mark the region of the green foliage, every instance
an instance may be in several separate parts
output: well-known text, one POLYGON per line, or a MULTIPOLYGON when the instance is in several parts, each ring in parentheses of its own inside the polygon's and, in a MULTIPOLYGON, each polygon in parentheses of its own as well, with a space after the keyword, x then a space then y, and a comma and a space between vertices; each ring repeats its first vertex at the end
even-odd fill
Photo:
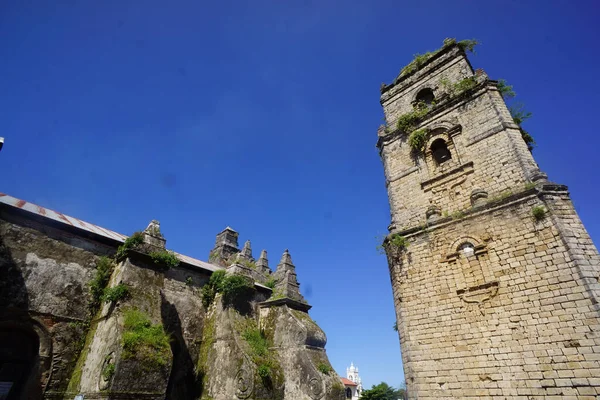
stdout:
POLYGON ((120 300, 128 298, 130 294, 129 287, 125 284, 121 283, 111 288, 105 288, 102 298, 103 301, 108 303, 111 302, 116 302, 120 300))
POLYGON ((396 233, 389 236, 388 241, 388 246, 389 246, 397 250, 402 250, 407 248, 408 246, 408 241, 405 237, 400 235, 396 233))
POLYGON ((209 280, 208 284, 213 286, 216 288, 220 288, 226 276, 226 270, 222 269, 223 270, 218 270, 213 272, 209 280))
POLYGON ((137 309, 128 309, 124 311, 124 329, 122 341, 123 351, 123 358, 137 358, 146 366, 153 369, 167 365, 170 352, 170 337, 164 330, 162 324, 153 324, 148 316, 143 312, 137 309))
POLYGON ((252 281, 248 278, 244 276, 236 275, 227 275, 223 280, 220 289, 223 295, 223 300, 226 305, 231 305, 236 300, 250 295, 255 291, 254 286, 252 281))
POLYGON ((463 218, 465 214, 461 211, 454 211, 450 216, 452 219, 457 220, 463 218))
POLYGON ((517 103, 509 107, 509 111, 512 117, 514 122, 518 125, 523 139, 527 145, 528 149, 532 151, 535 144, 535 141, 531 135, 526 131, 521 126, 523 122, 531 117, 532 113, 525 110, 523 103, 517 103))
POLYGON ((396 400, 405 398, 405 389, 396 389, 389 386, 386 382, 382 382, 377 385, 373 385, 371 389, 367 390, 364 390, 361 396, 361 400, 396 400))
POLYGON ((408 139, 408 143, 410 147, 413 152, 418 152, 423 151, 427 141, 428 130, 425 128, 415 130, 410 134, 408 139))
POLYGON ((397 332, 398 332, 398 326, 397 322, 398 321, 394 322, 393 326, 393 330, 397 332))
POLYGON ((515 98, 516 94, 513 89, 513 86, 508 84, 505 79, 499 79, 497 84, 497 88, 504 99, 515 98))
POLYGON ((212 303, 213 302, 217 292, 216 288, 207 284, 201 288, 202 303, 205 308, 208 308, 212 303))
POLYGON ((412 111, 406 114, 401 115, 398 119, 397 124, 397 128, 402 131, 406 133, 411 133, 416 127, 419 122, 429 111, 429 109, 425 103, 420 102, 415 105, 412 111))
POLYGON ((240 258, 237 262, 242 265, 251 269, 256 269, 256 266, 255 262, 253 262, 244 258, 240 258))
POLYGON ((226 270, 218 270, 213 272, 210 278, 208 283, 202 287, 201 291, 203 307, 207 308, 211 305, 225 278, 226 274, 226 270))
POLYGON ((246 341, 249 345, 253 356, 260 357, 267 356, 269 349, 269 344, 263 333, 260 329, 251 327, 247 327, 242 334, 242 336, 246 341))
POLYGON ((258 374, 263 380, 268 379, 271 375, 271 368, 266 364, 262 364, 260 365, 259 365, 257 370, 258 374))
POLYGON ((469 40, 463 40, 457 42, 455 38, 446 38, 443 43, 443 45, 440 49, 422 54, 416 54, 413 56, 413 60, 400 71, 399 77, 405 76, 418 70, 432 57, 444 48, 451 45, 456 44, 461 47, 462 51, 468 51, 474 53, 475 46, 479 44, 477 40, 473 39, 469 40))
POLYGON ((189 286, 193 285, 193 280, 191 276, 187 276, 185 282, 187 286, 189 286))
POLYGON ((318 371, 326 375, 329 375, 332 370, 332 368, 327 364, 323 362, 320 362, 317 366, 318 371))
POLYGON ((425 64, 429 59, 437 53, 437 50, 432 52, 427 52, 423 54, 418 53, 413 56, 413 60, 407 65, 400 70, 400 76, 404 76, 414 72, 421 68, 421 66, 425 64))
POLYGON ((454 90, 457 96, 471 89, 477 85, 477 83, 475 79, 476 78, 472 76, 463 79, 458 82, 454 85, 454 90))
POLYGON ((274 277, 269 277, 265 283, 265 286, 269 288, 274 289, 276 284, 276 281, 274 277))
POLYGON ((531 211, 532 215, 536 221, 539 221, 545 218, 546 214, 546 209, 542 206, 534 206, 531 211))
POLYGON ((105 381, 109 381, 114 376, 115 370, 115 364, 109 363, 110 364, 106 364, 102 371, 102 377, 103 377, 105 381))
POLYGON ((163 268, 168 269, 177 267, 181 261, 177 257, 174 252, 165 250, 161 250, 159 251, 154 251, 149 254, 155 264, 156 264, 163 268))
POLYGON ((129 250, 134 248, 138 246, 143 243, 143 237, 144 239, 143 233, 138 231, 139 232, 134 232, 131 236, 127 238, 121 246, 119 246, 115 255, 115 260, 118 262, 123 261, 127 256, 129 250))
POLYGON ((273 290, 271 295, 269 299, 270 300, 276 300, 281 299, 286 297, 283 293, 277 290, 273 290))
POLYGON ((516 103, 509 108, 509 111, 515 123, 520 126, 525 120, 529 119, 532 115, 532 113, 527 111, 524 109, 524 105, 521 103, 516 103))
POLYGON ((264 332, 259 329, 253 322, 248 322, 242 332, 242 337, 248 344, 250 349, 249 354, 252 360, 257 366, 257 372, 260 377, 266 384, 270 385, 273 377, 273 372, 279 368, 274 353, 270 350, 271 344, 264 332))
POLYGON ((101 257, 97 262, 95 275, 89 284, 92 297, 89 308, 90 308, 90 314, 94 314, 100 306, 106 285, 107 285, 114 267, 112 260, 107 257, 101 257))
POLYGON ((475 39, 469 39, 465 40, 462 40, 457 42, 458 46, 464 51, 466 51, 470 52, 474 54, 475 53, 474 48, 480 43, 475 39))
POLYGON ((208 283, 201 288, 203 306, 208 307, 212 303, 217 293, 222 293, 225 304, 230 306, 237 299, 251 295, 254 291, 254 284, 249 278, 238 275, 227 275, 225 270, 218 270, 213 273, 208 283))
POLYGON ((440 85, 444 87, 446 93, 451 96, 458 96, 467 91, 475 87, 477 84, 476 78, 472 76, 463 79, 455 83, 450 82, 450 80, 446 78, 439 79, 440 85))

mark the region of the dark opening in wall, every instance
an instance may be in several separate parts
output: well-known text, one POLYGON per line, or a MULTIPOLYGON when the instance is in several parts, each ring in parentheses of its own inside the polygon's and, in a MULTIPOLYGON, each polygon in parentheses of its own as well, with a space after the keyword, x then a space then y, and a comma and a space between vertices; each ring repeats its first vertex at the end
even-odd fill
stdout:
POLYGON ((428 88, 422 90, 417 94, 416 99, 417 103, 426 103, 424 104, 430 105, 434 102, 435 98, 434 94, 432 90, 428 88))
POLYGON ((442 163, 451 159, 451 154, 446 143, 443 139, 436 139, 431 145, 430 149, 434 159, 438 165, 442 163))

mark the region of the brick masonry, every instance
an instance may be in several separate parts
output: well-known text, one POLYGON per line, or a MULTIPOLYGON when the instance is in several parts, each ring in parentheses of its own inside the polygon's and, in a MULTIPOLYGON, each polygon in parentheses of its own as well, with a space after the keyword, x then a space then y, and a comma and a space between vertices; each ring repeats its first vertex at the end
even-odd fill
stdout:
POLYGON ((381 97, 388 128, 380 128, 378 145, 384 167, 391 211, 390 233, 403 235, 409 243, 405 250, 387 246, 388 259, 408 391, 411 398, 548 399, 596 399, 600 394, 600 257, 571 203, 566 187, 548 182, 533 159, 496 86, 483 71, 474 71, 463 51, 455 45, 445 47, 417 72, 399 79, 393 86, 385 88, 381 97), (428 149, 415 155, 407 144, 407 133, 394 129, 398 117, 412 110, 417 93, 424 88, 432 89, 437 101, 419 125, 429 130, 427 149, 435 139, 443 138, 453 158, 438 165, 428 149), (478 85, 462 94, 446 94, 444 81, 455 82, 473 76, 478 85), (546 213, 539 219, 532 215, 533 207, 542 207, 546 213))

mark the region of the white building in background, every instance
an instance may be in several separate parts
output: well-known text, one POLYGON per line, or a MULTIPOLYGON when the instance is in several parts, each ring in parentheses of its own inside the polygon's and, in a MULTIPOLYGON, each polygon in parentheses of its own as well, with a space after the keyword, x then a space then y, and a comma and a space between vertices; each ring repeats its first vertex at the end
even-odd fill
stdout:
POLYGON ((352 362, 351 365, 346 372, 346 378, 341 378, 342 382, 346 389, 346 399, 353 400, 358 400, 363 390, 362 381, 359 375, 359 371, 357 367, 356 368, 352 362))

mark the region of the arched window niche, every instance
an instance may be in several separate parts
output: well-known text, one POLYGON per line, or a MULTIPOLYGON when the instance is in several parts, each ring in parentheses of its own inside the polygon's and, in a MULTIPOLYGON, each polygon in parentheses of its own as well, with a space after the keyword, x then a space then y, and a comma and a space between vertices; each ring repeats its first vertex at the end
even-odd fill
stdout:
POLYGON ((430 149, 433 159, 437 165, 440 165, 447 161, 452 160, 452 155, 445 140, 443 138, 439 138, 434 140, 431 144, 430 149))
POLYGON ((435 96, 432 89, 428 88, 424 88, 418 92, 415 98, 415 102, 418 103, 422 103, 427 105, 430 106, 435 103, 435 96))

